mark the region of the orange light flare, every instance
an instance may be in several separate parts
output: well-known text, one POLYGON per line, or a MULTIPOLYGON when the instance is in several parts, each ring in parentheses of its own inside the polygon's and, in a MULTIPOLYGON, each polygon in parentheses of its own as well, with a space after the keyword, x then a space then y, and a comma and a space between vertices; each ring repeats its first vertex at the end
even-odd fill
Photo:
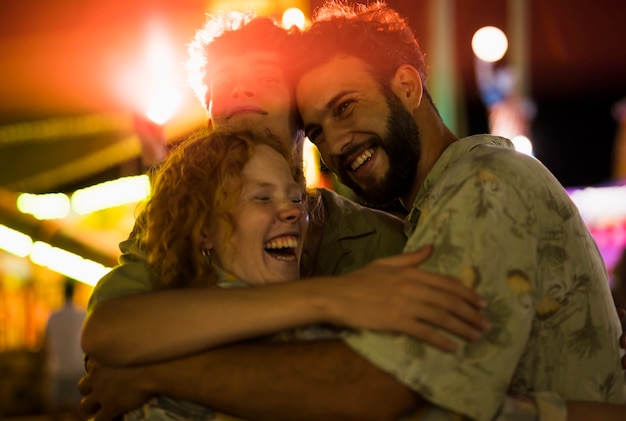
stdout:
MULTIPOLYGON (((160 125, 166 123, 173 115, 181 103, 184 79, 183 57, 178 57, 173 45, 172 40, 165 25, 161 21, 153 20, 148 25, 146 33, 146 40, 143 54, 138 54, 136 61, 130 63, 119 80, 120 91, 132 108, 145 115, 152 121, 160 125)), ((184 45, 179 50, 185 51, 184 45)))
POLYGON ((307 24, 305 15, 303 11, 296 7, 292 7, 285 10, 282 15, 282 26, 288 29, 294 26, 298 27, 301 30, 303 30, 307 24))
POLYGON ((181 101, 180 84, 175 82, 183 79, 176 76, 174 62, 175 64, 174 54, 168 38, 166 32, 156 25, 151 28, 149 33, 147 53, 147 62, 151 70, 152 84, 151 96, 149 100, 149 105, 146 112, 148 118, 158 124, 163 124, 173 115, 181 101))

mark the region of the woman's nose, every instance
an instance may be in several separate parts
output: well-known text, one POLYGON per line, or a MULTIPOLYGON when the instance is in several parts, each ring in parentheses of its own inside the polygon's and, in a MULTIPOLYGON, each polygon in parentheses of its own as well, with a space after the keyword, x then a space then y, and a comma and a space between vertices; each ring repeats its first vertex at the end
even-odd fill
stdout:
POLYGON ((304 213, 304 206, 300 203, 294 203, 289 200, 286 204, 279 209, 279 219, 286 222, 294 223, 300 220, 304 213))

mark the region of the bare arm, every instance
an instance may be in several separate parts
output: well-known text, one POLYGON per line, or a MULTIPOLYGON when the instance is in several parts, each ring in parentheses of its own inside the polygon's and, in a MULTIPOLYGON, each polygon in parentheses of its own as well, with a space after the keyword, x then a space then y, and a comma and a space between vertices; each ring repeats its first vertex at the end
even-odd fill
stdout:
MULTIPOLYGON (((321 419, 362 420, 395 420, 416 407, 429 404, 391 376, 381 371, 338 341, 319 341, 302 343, 262 343, 234 345, 167 362, 129 368, 109 368, 90 363, 90 374, 81 380, 80 389, 86 395, 81 404, 81 413, 86 418, 95 417, 95 421, 108 420, 141 404, 151 395, 164 394, 197 402, 246 419, 263 420, 317 420, 321 419)), ((567 402, 568 420, 574 421, 599 419, 621 421, 626 413, 626 406, 595 402, 567 402)), ((551 419, 549 414, 541 414, 540 419, 551 419)))
POLYGON ((108 365, 126 365, 153 362, 186 355, 213 347, 293 327, 320 322, 331 323, 340 326, 394 331, 409 334, 445 350, 452 350, 455 343, 432 327, 437 325, 452 333, 470 340, 478 338, 485 322, 480 312, 481 300, 476 293, 453 278, 420 270, 416 266, 428 256, 430 248, 422 251, 378 260, 362 269, 341 277, 313 279, 284 284, 250 288, 221 290, 217 289, 172 290, 149 293, 110 300, 96 308, 86 322, 83 333, 82 344, 87 354, 108 365))
POLYGON ((188 354, 219 345, 254 337, 298 325, 319 322, 314 301, 298 294, 298 288, 265 288, 217 289, 185 289, 154 292, 124 297, 108 301, 96 308, 87 320, 83 329, 82 344, 84 351, 91 357, 109 365, 128 365, 154 362, 188 354))
MULTIPOLYGON (((185 394, 191 400, 201 400, 210 406, 248 419, 261 420, 304 420, 337 419, 375 420, 396 419, 419 402, 417 396, 391 376, 381 371, 351 350, 340 341, 321 341, 313 343, 271 344, 249 344, 244 347, 236 346, 217 350, 208 357, 200 357, 206 365, 204 369, 216 383, 211 388, 210 398, 205 392, 189 386, 185 394), (234 376, 228 367, 238 366, 239 375, 234 376), (237 391, 232 394, 219 391, 237 391)), ((177 368, 175 364, 168 369, 164 366, 154 372, 156 390, 171 387, 164 392, 176 396, 179 386, 168 385, 168 370, 177 368)))
POLYGON ((589 421, 593 420, 616 421, 621 421, 626 419, 626 405, 617 405, 597 402, 567 401, 567 421, 589 421))
MULTIPOLYGON (((423 402, 407 388, 369 363, 338 341, 320 341, 316 342, 280 344, 240 344, 166 362, 126 368, 103 367, 94 360, 88 361, 88 372, 80 383, 81 393, 85 396, 81 404, 82 415, 86 418, 96 417, 96 421, 109 420, 140 405, 154 394, 168 394, 184 399, 190 399, 227 412, 257 419, 359 419, 392 419, 423 402)), ((596 419, 595 414, 606 420, 622 420, 626 406, 589 402, 567 402, 569 420, 596 419)), ((551 419, 545 413, 539 419, 551 419)))
POLYGON ((130 368, 118 368, 92 367, 93 377, 81 380, 81 393, 94 392, 84 398, 81 407, 84 416, 95 416, 96 421, 107 420, 137 405, 151 395, 159 393, 194 401, 246 419, 263 420, 304 420, 334 419, 377 420, 396 419, 419 402, 418 397, 392 377, 376 368, 339 341, 320 341, 301 343, 259 343, 230 346, 168 362, 130 368), (136 401, 128 402, 134 396, 136 401))

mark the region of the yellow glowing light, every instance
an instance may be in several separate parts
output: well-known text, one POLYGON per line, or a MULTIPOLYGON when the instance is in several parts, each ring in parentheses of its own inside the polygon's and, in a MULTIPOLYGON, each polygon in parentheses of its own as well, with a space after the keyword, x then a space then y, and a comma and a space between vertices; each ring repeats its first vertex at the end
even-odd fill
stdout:
POLYGON ((107 273, 111 270, 111 268, 69 252, 52 246, 46 243, 37 241, 33 245, 30 254, 30 260, 34 263, 38 265, 47 267, 57 272, 70 277, 86 284, 93 286, 107 273))
POLYGON ((306 20, 304 14, 299 8, 293 7, 284 11, 282 18, 282 26, 288 29, 295 26, 302 30, 305 26, 306 20))
POLYGON ((534 156, 532 143, 528 137, 521 135, 513 137, 512 142, 514 145, 516 150, 520 152, 530 156, 534 156))
POLYGON ((317 187, 320 182, 320 176, 319 153, 316 147, 306 138, 304 143, 303 150, 303 159, 306 181, 307 187, 317 187))
POLYGON ((33 243, 31 237, 18 231, 14 230, 3 225, 0 225, 0 249, 4 250, 19 257, 26 257, 31 251, 33 243))
POLYGON ((149 119, 159 124, 163 124, 171 117, 181 101, 181 96, 178 85, 173 83, 177 78, 174 76, 173 67, 175 60, 173 51, 165 32, 163 28, 154 24, 150 31, 147 52, 147 59, 148 69, 151 73, 152 95, 146 114, 149 119))
POLYGON ((475 32, 471 42, 473 52, 479 59, 488 62, 495 62, 501 59, 508 49, 508 41, 506 36, 503 31, 496 27, 492 26, 487 26, 481 28, 475 32))
POLYGON ((138 52, 134 48, 128 51, 131 56, 126 57, 123 66, 118 66, 111 74, 117 94, 130 110, 147 116, 150 120, 162 125, 173 116, 183 102, 185 94, 185 68, 181 65, 184 60, 184 48, 178 41, 174 42, 174 37, 168 23, 160 18, 153 17, 146 22, 143 46, 142 50, 138 52))
POLYGON ((164 89, 152 98, 152 104, 146 113, 146 115, 149 119, 158 124, 164 124, 174 113, 180 103, 181 97, 179 93, 173 89, 168 91, 164 89))
POLYGON ((69 214, 70 208, 70 202, 68 196, 62 193, 42 194, 35 194, 23 193, 18 196, 16 204, 19 211, 23 213, 32 215, 37 219, 41 220, 50 219, 57 219, 64 218, 69 214))
POLYGON ((110 181, 75 191, 71 198, 72 209, 78 214, 82 215, 96 211, 129 203, 135 203, 144 199, 149 193, 150 187, 149 178, 145 175, 126 177, 110 181))

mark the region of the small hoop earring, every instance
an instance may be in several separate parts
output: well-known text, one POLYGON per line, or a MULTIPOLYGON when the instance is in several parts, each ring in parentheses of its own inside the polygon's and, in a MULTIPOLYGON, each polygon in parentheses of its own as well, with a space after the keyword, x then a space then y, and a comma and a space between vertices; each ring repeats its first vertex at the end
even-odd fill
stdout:
POLYGON ((202 249, 201 252, 202 255, 210 261, 208 262, 212 262, 211 250, 209 249, 202 249))

